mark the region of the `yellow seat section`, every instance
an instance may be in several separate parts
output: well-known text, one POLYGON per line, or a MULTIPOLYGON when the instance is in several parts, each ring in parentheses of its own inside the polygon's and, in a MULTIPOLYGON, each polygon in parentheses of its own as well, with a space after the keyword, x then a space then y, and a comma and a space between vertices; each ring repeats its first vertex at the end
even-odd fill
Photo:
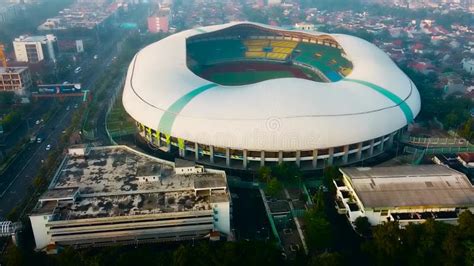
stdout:
POLYGON ((245 40, 244 43, 246 46, 267 46, 269 44, 269 40, 255 40, 249 39, 251 40, 245 40))
POLYGON ((288 54, 272 52, 268 52, 270 53, 267 53, 267 57, 268 59, 279 60, 285 60, 287 58, 288 54))
POLYGON ((247 49, 248 52, 261 52, 263 51, 263 47, 261 46, 248 46, 247 49))
POLYGON ((298 43, 294 41, 271 41, 271 45, 274 47, 283 47, 292 48, 292 49, 296 47, 298 43))
POLYGON ((292 48, 278 47, 273 47, 273 52, 278 53, 290 54, 291 53, 293 49, 292 48))
POLYGON ((265 52, 245 52, 245 57, 248 58, 265 58, 266 54, 265 52))

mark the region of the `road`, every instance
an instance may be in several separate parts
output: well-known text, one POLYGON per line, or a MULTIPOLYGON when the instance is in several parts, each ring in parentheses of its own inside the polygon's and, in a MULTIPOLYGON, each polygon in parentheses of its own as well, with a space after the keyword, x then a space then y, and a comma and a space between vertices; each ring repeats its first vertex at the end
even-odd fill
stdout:
MULTIPOLYGON (((63 132, 70 124, 75 109, 73 107, 78 104, 78 108, 82 108, 80 104, 83 98, 68 98, 63 104, 56 113, 55 112, 39 131, 39 135, 45 136, 43 143, 33 143, 29 144, 26 150, 19 155, 0 177, 0 219, 6 215, 25 198, 29 187, 35 177, 38 170, 42 165, 42 161, 46 160, 49 154, 45 147, 50 144, 54 150, 63 132), (68 110, 66 106, 72 107, 68 110)), ((117 52, 115 43, 121 36, 117 36, 102 45, 100 51, 96 52, 99 56, 99 60, 94 60, 91 56, 88 60, 84 60, 80 65, 83 70, 84 75, 89 74, 84 79, 83 88, 91 89, 105 68, 111 63, 117 52)), ((74 76, 71 76, 71 81, 74 81, 74 76)))

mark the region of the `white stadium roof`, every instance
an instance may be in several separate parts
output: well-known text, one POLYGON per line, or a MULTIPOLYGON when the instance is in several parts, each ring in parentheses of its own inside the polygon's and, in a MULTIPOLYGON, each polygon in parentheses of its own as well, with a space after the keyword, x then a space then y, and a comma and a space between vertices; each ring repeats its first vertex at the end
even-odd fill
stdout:
MULTIPOLYGON (((123 96, 123 104, 128 113, 137 121, 149 127, 172 136, 203 144, 238 149, 274 151, 287 151, 321 149, 356 143, 376 138, 393 132, 405 126, 420 112, 420 96, 412 81, 399 69, 385 53, 369 42, 352 36, 339 34, 325 34, 334 38, 341 46, 353 64, 353 71, 340 81, 327 83, 295 78, 284 78, 268 80, 253 84, 237 86, 223 86, 201 78, 188 69, 186 62, 186 39, 191 36, 223 29, 240 24, 250 24, 266 28, 279 29, 265 25, 246 22, 239 22, 188 30, 172 35, 141 50, 134 58, 129 68, 123 96)), ((305 32, 317 36, 323 33, 305 32)))

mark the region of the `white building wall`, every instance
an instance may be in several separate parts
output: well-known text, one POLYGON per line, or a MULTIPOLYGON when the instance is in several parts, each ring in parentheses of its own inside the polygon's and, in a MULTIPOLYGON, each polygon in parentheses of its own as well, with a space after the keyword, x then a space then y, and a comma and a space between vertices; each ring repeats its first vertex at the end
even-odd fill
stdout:
POLYGON ((462 61, 463 67, 465 71, 471 74, 474 74, 474 59, 463 59, 462 61))
POLYGON ((215 229, 222 233, 229 235, 231 231, 230 226, 230 203, 228 202, 223 202, 219 203, 212 203, 213 209, 217 211, 217 214, 214 214, 214 218, 218 218, 216 222, 216 219, 214 219, 214 223, 215 229))
POLYGON ((26 49, 26 45, 35 45, 36 47, 36 52, 38 56, 38 61, 40 61, 44 60, 44 55, 42 47, 41 42, 30 42, 18 41, 14 41, 13 43, 15 54, 16 60, 20 62, 28 62, 30 61, 28 57, 26 49))
POLYGON ((191 174, 202 173, 203 171, 203 169, 199 167, 191 166, 193 167, 176 167, 175 169, 175 173, 178 174, 191 174))
POLYGON ((36 216, 30 216, 30 219, 33 232, 36 246, 36 249, 42 249, 46 247, 51 241, 51 237, 48 233, 48 229, 46 225, 50 219, 52 215, 38 215, 36 216))
POLYGON ((24 44, 25 43, 17 42, 13 42, 13 44, 16 60, 20 62, 28 62, 28 56, 27 58, 26 48, 24 44))

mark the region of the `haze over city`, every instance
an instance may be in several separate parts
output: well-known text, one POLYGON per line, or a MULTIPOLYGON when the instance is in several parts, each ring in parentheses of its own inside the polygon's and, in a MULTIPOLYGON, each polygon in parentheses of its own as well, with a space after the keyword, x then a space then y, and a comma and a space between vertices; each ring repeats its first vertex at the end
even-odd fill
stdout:
POLYGON ((0 265, 431 265, 474 265, 474 91, 474 0, 0 0, 0 265))

